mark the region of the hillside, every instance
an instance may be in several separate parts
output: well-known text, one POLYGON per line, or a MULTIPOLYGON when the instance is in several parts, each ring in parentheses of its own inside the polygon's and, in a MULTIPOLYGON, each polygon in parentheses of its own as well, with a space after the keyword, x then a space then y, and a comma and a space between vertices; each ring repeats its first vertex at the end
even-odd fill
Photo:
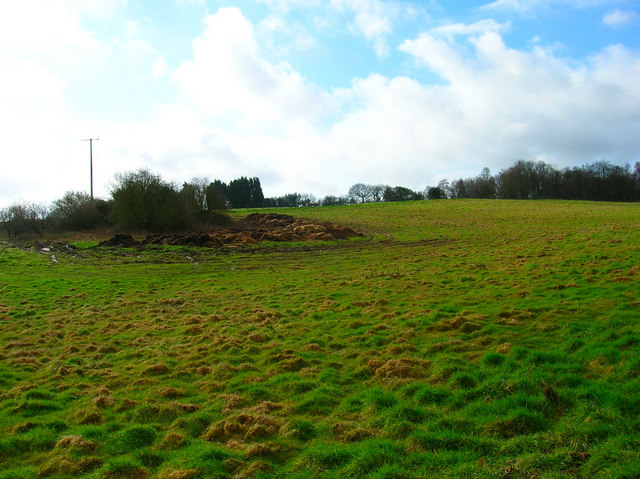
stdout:
MULTIPOLYGON (((0 242, 0 472, 0 478, 70 477, 131 478, 365 477, 369 478, 468 477, 492 478, 639 477, 640 465, 640 205, 590 202, 449 200, 277 210, 296 217, 342 225, 363 232, 366 236, 332 241, 272 242, 220 247, 157 246, 146 249, 97 247, 98 241, 78 241, 73 248, 18 248, 0 242)), ((238 216, 267 210, 244 210, 238 216)))

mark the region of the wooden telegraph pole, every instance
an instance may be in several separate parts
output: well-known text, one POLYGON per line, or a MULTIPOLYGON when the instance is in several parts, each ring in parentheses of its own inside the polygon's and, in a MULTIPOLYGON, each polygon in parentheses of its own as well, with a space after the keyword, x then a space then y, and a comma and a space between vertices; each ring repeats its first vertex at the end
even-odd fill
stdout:
POLYGON ((93 141, 97 141, 100 139, 98 138, 89 138, 81 141, 89 141, 90 143, 90 189, 91 197, 92 201, 94 199, 93 188, 93 170, 92 149, 92 145, 93 141))

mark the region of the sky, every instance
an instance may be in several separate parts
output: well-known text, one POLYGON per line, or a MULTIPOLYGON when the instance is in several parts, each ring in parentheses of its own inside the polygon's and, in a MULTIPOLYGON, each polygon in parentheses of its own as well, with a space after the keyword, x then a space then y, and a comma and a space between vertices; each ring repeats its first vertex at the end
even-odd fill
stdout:
POLYGON ((265 197, 297 192, 322 196, 345 194, 353 183, 385 184, 423 190, 443 179, 477 176, 484 166, 496 173, 520 159, 547 162, 560 169, 603 160, 622 165, 640 161, 640 0, 497 0, 492 2, 373 0, 24 0, 0 3, 0 207, 19 201, 50 203, 68 191, 90 191, 89 143, 83 140, 93 137, 93 174, 95 195, 108 199, 117 174, 146 168, 177 184, 199 177, 228 181, 243 176, 260 178, 265 197))

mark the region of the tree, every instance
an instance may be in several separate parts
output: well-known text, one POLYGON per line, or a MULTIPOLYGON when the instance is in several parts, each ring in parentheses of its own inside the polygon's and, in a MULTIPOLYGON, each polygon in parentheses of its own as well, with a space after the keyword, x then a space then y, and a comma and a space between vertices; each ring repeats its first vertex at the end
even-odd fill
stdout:
POLYGON ((198 200, 198 196, 197 187, 191 183, 184 183, 179 193, 180 198, 183 204, 184 209, 190 224, 198 220, 203 218, 206 212, 201 209, 202 206, 198 200))
POLYGON ((408 188, 400 186, 394 187, 386 187, 384 193, 383 198, 385 202, 398 201, 406 201, 417 200, 422 199, 422 195, 408 188))
POLYGON ((447 179, 444 179, 440 180, 437 186, 439 188, 443 191, 444 195, 444 198, 447 199, 451 198, 451 187, 448 180, 447 179))
POLYGON ((109 222, 110 205, 106 201, 98 199, 92 199, 90 195, 84 192, 72 191, 64 193, 63 197, 54 201, 50 215, 52 221, 59 229, 75 231, 88 230, 107 225, 109 222))
POLYGON ((260 181, 258 177, 253 178, 249 179, 250 199, 249 203, 249 207, 258 208, 262 207, 264 204, 264 195, 262 190, 260 181))
POLYGON ((227 190, 227 198, 232 208, 246 208, 249 204, 251 195, 248 180, 246 177, 242 177, 229 182, 227 190))
POLYGON ((318 200, 313 194, 308 194, 304 193, 300 195, 300 206, 305 207, 313 206, 317 206, 319 205, 319 201, 318 200))
POLYGON ((373 201, 375 202, 379 202, 383 200, 384 193, 385 191, 388 187, 387 185, 377 184, 379 185, 372 185, 371 188, 371 196, 373 201))
POLYGON ((322 200, 321 204, 323 205, 321 206, 334 206, 339 204, 339 199, 337 196, 333 195, 326 195, 322 200))
POLYGON ((326 195, 321 202, 321 206, 329 206, 344 205, 349 204, 350 198, 345 196, 326 195))
POLYGON ((266 207, 297 207, 302 206, 303 196, 299 193, 289 193, 279 197, 275 197, 265 198, 263 204, 266 207))
POLYGON ((477 198, 496 198, 496 182, 495 178, 491 175, 490 168, 484 167, 480 175, 476 180, 477 190, 477 198))
POLYGON ((48 227, 49 219, 49 206, 42 204, 29 204, 27 208, 27 212, 28 222, 30 227, 32 231, 42 237, 46 228, 48 227))
POLYGON ((160 176, 153 174, 147 169, 141 169, 137 171, 117 175, 115 184, 112 189, 113 205, 113 216, 121 229, 130 230, 141 230, 153 232, 183 230, 190 222, 189 212, 185 206, 183 199, 172 184, 164 182, 160 176))
POLYGON ((427 199, 432 200, 437 200, 446 199, 446 194, 444 190, 438 186, 434 187, 428 187, 427 190, 426 195, 427 199))
POLYGON ((301 202, 302 196, 300 193, 290 193, 278 198, 278 206, 285 207, 299 207, 301 202))
POLYGON ((351 186, 348 192, 348 195, 355 198, 360 198, 362 204, 364 203, 372 198, 373 193, 373 189, 372 185, 365 184, 361 183, 358 183, 351 186))
POLYGON ((209 184, 206 189, 206 193, 207 209, 209 213, 226 209, 228 200, 226 194, 228 186, 220 180, 215 180, 209 184))
POLYGON ((9 237, 15 237, 19 236, 24 232, 28 225, 28 208, 26 204, 20 203, 15 203, 7 207, 0 210, 0 222, 2 222, 3 226, 9 237))
POLYGON ((467 198, 467 190, 466 181, 461 178, 451 183, 450 189, 452 198, 459 198, 457 199, 467 198))
POLYGON ((204 216, 208 209, 207 202, 207 188, 210 182, 207 178, 199 177, 195 177, 189 182, 183 184, 182 192, 185 199, 191 203, 190 207, 196 211, 198 216, 204 216))

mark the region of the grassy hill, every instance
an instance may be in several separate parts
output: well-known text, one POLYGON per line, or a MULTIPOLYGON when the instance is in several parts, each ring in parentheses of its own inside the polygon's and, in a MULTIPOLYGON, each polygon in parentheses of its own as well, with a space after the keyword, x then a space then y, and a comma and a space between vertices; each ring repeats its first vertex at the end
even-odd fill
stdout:
POLYGON ((302 477, 437 478, 631 478, 640 476, 640 205, 557 201, 536 202, 457 200, 298 209, 279 212, 347 225, 366 233, 367 237, 333 242, 272 243, 240 248, 155 247, 143 250, 95 247, 97 241, 78 241, 75 251, 58 244, 21 249, 0 242, 0 472, 0 478, 71 477, 122 478, 302 477))

